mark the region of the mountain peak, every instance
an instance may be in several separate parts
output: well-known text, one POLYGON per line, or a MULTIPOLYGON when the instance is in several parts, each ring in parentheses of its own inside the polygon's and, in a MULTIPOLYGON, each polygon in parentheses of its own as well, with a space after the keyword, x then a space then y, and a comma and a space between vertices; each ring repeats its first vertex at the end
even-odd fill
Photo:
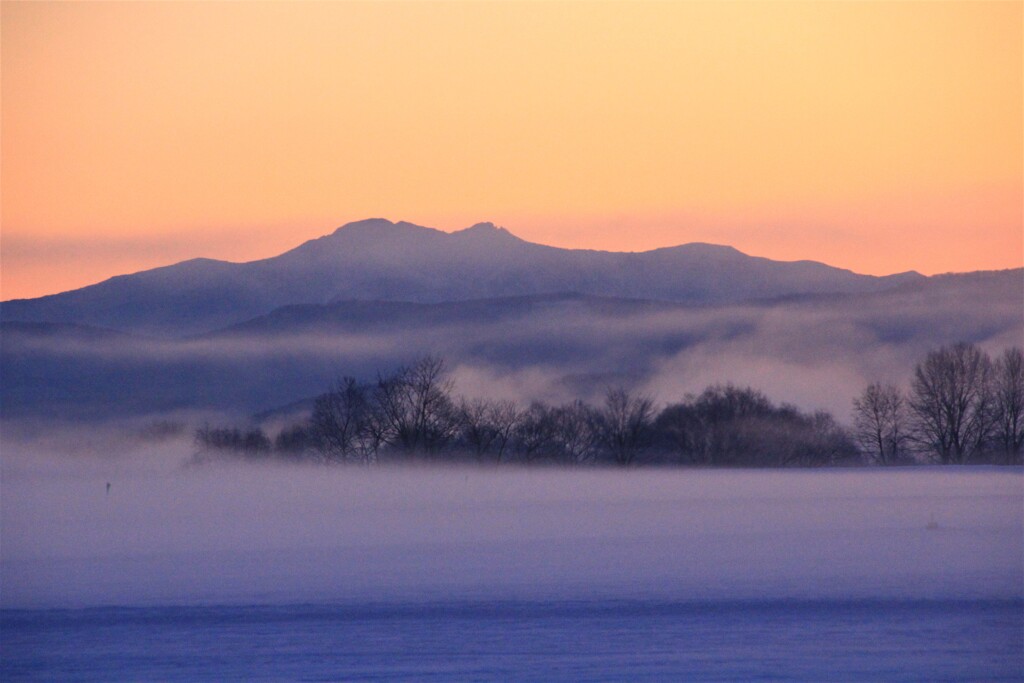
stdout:
POLYGON ((312 241, 305 244, 317 243, 319 249, 328 244, 342 244, 348 247, 371 248, 377 247, 393 249, 402 248, 421 243, 425 240, 433 241, 446 234, 438 230, 403 221, 394 222, 383 218, 372 218, 345 224, 329 235, 312 241))
POLYGON ((491 222, 480 222, 470 227, 451 233, 453 237, 460 238, 468 238, 476 240, 492 240, 496 239, 516 241, 522 241, 504 228, 497 226, 491 222))
POLYGON ((391 227, 396 225, 389 220, 384 218, 370 218, 348 223, 336 229, 333 234, 338 234, 343 232, 358 232, 374 230, 391 227))
MULTIPOLYGON (((433 228, 426 227, 404 221, 393 222, 384 218, 369 218, 344 224, 326 237, 336 237, 357 238, 364 242, 375 242, 381 239, 390 240, 405 237, 418 236, 424 239, 437 239, 439 235, 475 243, 524 243, 525 241, 511 233, 505 228, 488 221, 477 223, 469 227, 449 233, 433 228)), ((314 243, 325 238, 318 238, 314 243)))

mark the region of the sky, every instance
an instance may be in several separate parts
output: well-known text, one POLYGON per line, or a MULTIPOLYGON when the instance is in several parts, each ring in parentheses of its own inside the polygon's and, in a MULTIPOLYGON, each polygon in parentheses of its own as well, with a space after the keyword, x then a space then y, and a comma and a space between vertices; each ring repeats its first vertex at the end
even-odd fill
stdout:
POLYGON ((0 299, 38 296, 197 256, 241 261, 271 256, 351 221, 378 216, 449 230, 491 220, 527 240, 564 247, 635 251, 696 241, 730 244, 750 254, 784 260, 813 259, 865 273, 941 272, 1020 267, 1024 261, 1024 2, 633 2, 56 3, 4 1, 0 7, 0 86, 2 90, 0 299))

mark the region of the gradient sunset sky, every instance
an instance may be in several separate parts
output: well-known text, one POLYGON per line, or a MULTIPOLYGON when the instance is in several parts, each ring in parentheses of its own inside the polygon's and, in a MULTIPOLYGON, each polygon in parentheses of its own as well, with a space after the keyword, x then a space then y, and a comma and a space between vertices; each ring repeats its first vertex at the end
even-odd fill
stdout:
POLYGON ((2 299, 37 296, 196 256, 243 260, 271 256, 352 220, 380 216, 450 230, 492 220, 527 240, 567 247, 636 251, 694 241, 730 244, 750 254, 788 260, 809 258, 867 273, 967 271, 1021 266, 1024 261, 1024 2, 600 3, 571 2, 325 3, 3 3, 0 26, 2 49, 2 299))

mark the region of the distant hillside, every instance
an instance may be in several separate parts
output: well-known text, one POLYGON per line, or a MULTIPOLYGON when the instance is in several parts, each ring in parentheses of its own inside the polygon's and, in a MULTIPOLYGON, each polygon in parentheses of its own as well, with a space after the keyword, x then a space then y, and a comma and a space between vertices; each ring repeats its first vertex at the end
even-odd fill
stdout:
POLYGON ((172 410, 208 409, 247 413, 269 410, 314 396, 344 373, 366 380, 429 352, 447 358, 467 394, 557 400, 570 396, 598 395, 611 383, 646 389, 662 400, 675 400, 710 383, 731 381, 752 385, 805 408, 828 408, 843 419, 851 398, 867 381, 898 381, 929 350, 942 344, 968 340, 992 351, 1024 343, 1024 270, 936 277, 873 293, 808 295, 746 303, 703 305, 574 294, 535 295, 452 302, 341 301, 320 305, 291 305, 225 328, 184 339, 163 339, 74 325, 9 322, 0 325, 0 414, 5 418, 30 417, 104 419, 172 410))
POLYGON ((872 292, 926 279, 915 272, 885 277, 866 276, 811 261, 781 262, 746 255, 730 247, 705 244, 691 244, 639 253, 626 253, 560 249, 527 242, 487 222, 451 234, 407 223, 373 219, 352 223, 276 257, 245 263, 198 259, 110 279, 88 287, 35 299, 6 301, 0 307, 1 320, 81 324, 174 337, 192 335, 243 322, 286 305, 379 300, 425 303, 553 294, 569 292, 602 297, 636 298, 707 305, 807 294, 872 292))

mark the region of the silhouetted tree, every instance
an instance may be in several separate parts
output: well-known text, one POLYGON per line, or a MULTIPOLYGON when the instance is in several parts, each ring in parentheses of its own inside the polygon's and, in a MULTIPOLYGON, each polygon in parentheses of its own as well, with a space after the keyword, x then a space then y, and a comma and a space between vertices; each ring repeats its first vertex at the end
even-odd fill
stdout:
POLYGON ((1005 350, 995 363, 993 371, 992 389, 994 408, 994 439, 997 447, 1002 453, 1005 464, 1020 464, 1024 447, 1024 352, 1017 346, 1005 350))
POLYGON ((490 401, 482 399, 468 399, 462 398, 459 402, 458 412, 460 429, 460 441, 473 452, 478 461, 482 461, 489 456, 501 463, 519 418, 519 410, 512 401, 490 401))
POLYGON ((632 464, 639 453, 650 446, 652 439, 652 421, 654 414, 653 401, 649 396, 631 394, 622 387, 607 391, 603 408, 595 414, 595 436, 617 464, 624 466, 632 464))
POLYGON ((558 406, 549 406, 539 402, 532 403, 528 409, 521 413, 512 433, 515 453, 525 462, 547 461, 573 465, 593 462, 597 454, 597 443, 594 430, 595 418, 593 409, 580 400, 558 406))
POLYGON ((709 387, 697 397, 689 396, 681 403, 667 406, 656 418, 653 426, 656 442, 669 451, 677 461, 712 466, 817 466, 856 459, 856 448, 846 431, 825 412, 806 415, 790 405, 775 406, 759 391, 727 385, 709 387))
POLYGON ((653 424, 653 438, 658 449, 668 455, 670 461, 687 464, 698 464, 697 459, 703 451, 699 444, 703 438, 703 427, 693 403, 693 397, 688 395, 684 402, 668 405, 656 417, 653 424))
POLYGON ((195 444, 203 451, 226 451, 250 457, 256 457, 269 455, 271 448, 271 442, 261 429, 253 428, 243 431, 237 428, 214 428, 205 423, 195 434, 195 444))
POLYGON ((579 400, 553 408, 550 412, 554 450, 552 455, 555 460, 570 464, 583 464, 592 462, 596 459, 598 442, 595 427, 597 419, 594 409, 583 402, 579 400))
POLYGON ((915 440, 928 456, 944 464, 963 464, 981 456, 991 432, 993 417, 991 382, 992 365, 988 356, 972 344, 960 343, 930 352, 915 368, 911 391, 910 406, 914 419, 915 440))
POLYGON ((419 452, 436 453, 455 437, 459 423, 457 411, 451 399, 452 381, 446 377, 445 361, 433 356, 426 356, 410 366, 401 368, 390 376, 379 376, 374 395, 374 406, 381 428, 381 436, 388 444, 409 454, 419 452))
POLYGON ((374 441, 368 437, 368 422, 371 418, 372 406, 365 387, 361 385, 352 377, 344 377, 336 383, 334 388, 318 397, 315 401, 311 422, 312 430, 320 450, 328 461, 334 460, 339 461, 351 460, 371 462, 376 454, 376 448, 370 446, 374 441))
POLYGON ((550 455, 555 448, 555 431, 556 427, 552 408, 535 400, 522 414, 513 431, 514 450, 521 459, 527 462, 532 462, 541 457, 550 455))
POLYGON ((893 384, 872 383, 853 401, 854 413, 854 437, 859 447, 876 465, 893 465, 905 459, 908 440, 907 409, 906 402, 900 390, 893 384))
POLYGON ((512 441, 517 426, 522 416, 522 411, 513 401, 503 400, 491 404, 490 415, 490 423, 495 435, 493 446, 497 463, 501 462, 505 456, 512 441))
POLYGON ((319 451, 319 442, 310 424, 306 423, 290 425, 280 431, 274 440, 274 451, 292 458, 305 458, 319 451))
POLYGON ((779 413, 763 393, 751 388, 742 388, 731 385, 717 385, 706 388, 693 402, 701 427, 696 443, 698 451, 694 460, 701 463, 715 465, 765 464, 774 459, 769 456, 767 440, 759 437, 757 432, 766 430, 766 425, 761 418, 780 417, 779 413))
POLYGON ((458 407, 458 416, 460 428, 460 442, 470 449, 479 461, 483 461, 497 437, 496 432, 491 422, 491 410, 490 403, 482 399, 469 399, 461 398, 458 407))
POLYGON ((809 417, 801 415, 798 419, 800 426, 796 429, 793 437, 797 443, 794 454, 785 464, 807 467, 813 467, 844 463, 851 463, 859 460, 859 452, 849 432, 836 422, 832 415, 824 411, 817 411, 809 417))

